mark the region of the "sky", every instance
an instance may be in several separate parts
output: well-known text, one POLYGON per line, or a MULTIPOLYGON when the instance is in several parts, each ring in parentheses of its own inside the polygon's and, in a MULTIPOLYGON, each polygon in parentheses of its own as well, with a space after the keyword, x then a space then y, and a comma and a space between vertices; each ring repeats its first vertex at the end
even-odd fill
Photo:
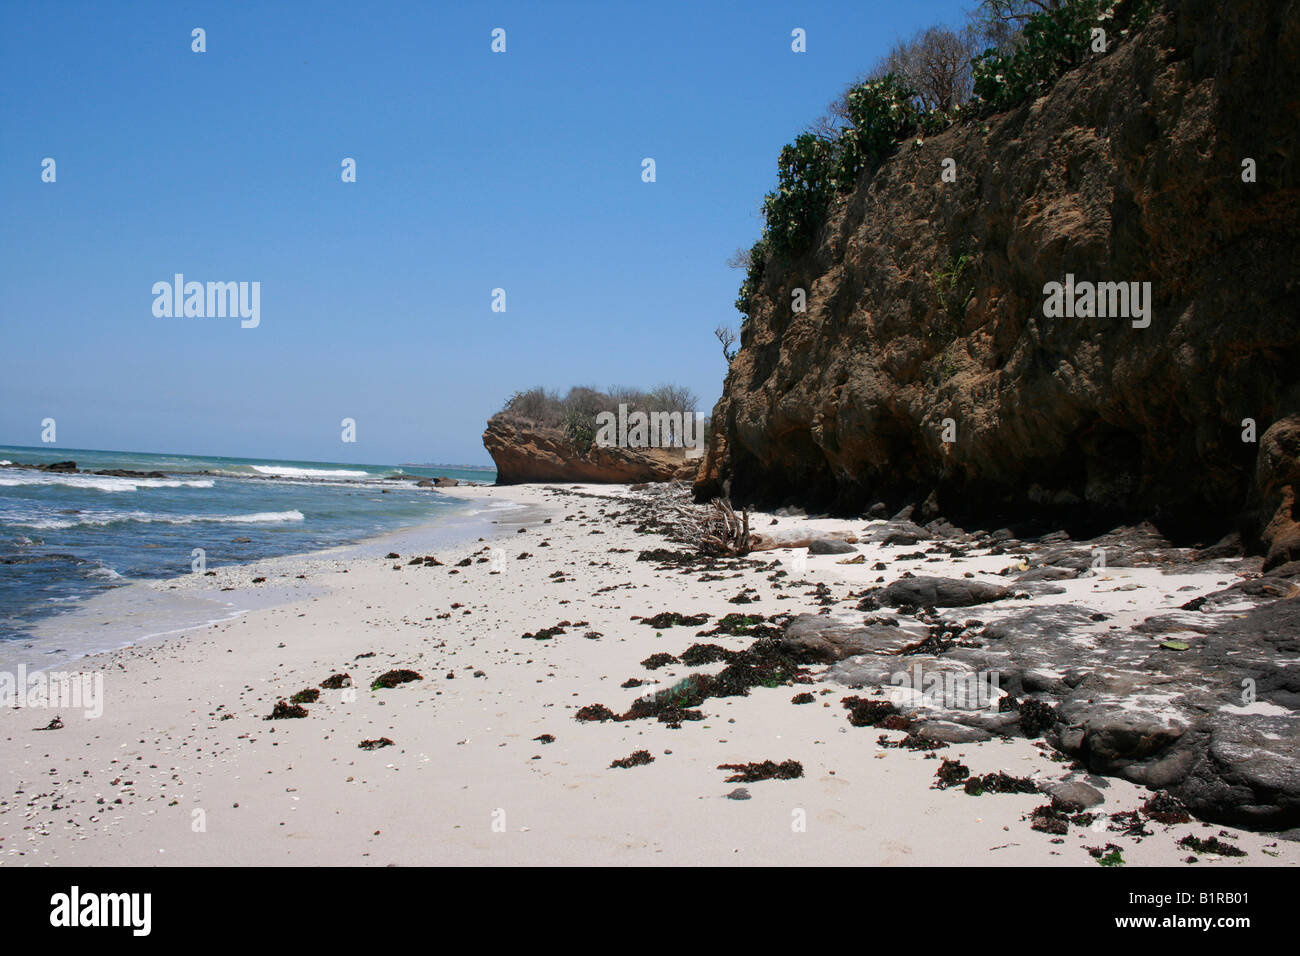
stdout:
POLYGON ((726 260, 759 237, 761 197, 775 184, 777 154, 894 43, 929 25, 962 23, 975 0, 817 3, 765 2, 286 3, 3 3, 0 15, 0 445, 40 445, 43 419, 54 418, 58 446, 339 462, 491 464, 480 438, 486 421, 514 391, 532 387, 685 385, 710 412, 726 375, 715 327, 740 325, 733 303, 743 275, 726 260), (238 317, 156 316, 154 286, 178 273, 190 282, 260 282, 259 323, 245 329, 238 317), (806 53, 791 50, 794 29, 806 32, 806 53), (355 182, 342 181, 344 158, 356 160, 355 182), (193 52, 193 29, 203 28, 206 52, 193 52), (505 289, 505 311, 493 311, 493 289, 505 289), (505 53, 490 49, 497 28, 505 31, 505 53), (655 182, 642 181, 645 158, 654 159, 655 182), (354 442, 343 442, 345 417, 355 422, 354 442))

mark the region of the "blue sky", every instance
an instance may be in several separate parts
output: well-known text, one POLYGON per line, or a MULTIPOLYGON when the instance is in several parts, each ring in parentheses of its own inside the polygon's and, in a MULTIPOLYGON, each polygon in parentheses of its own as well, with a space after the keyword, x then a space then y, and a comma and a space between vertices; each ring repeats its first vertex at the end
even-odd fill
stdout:
POLYGON ((40 420, 55 418, 60 446, 331 461, 491 463, 479 440, 486 420, 514 390, 533 386, 686 384, 711 411, 726 369, 713 328, 739 322, 732 304, 742 277, 725 259, 759 236, 761 196, 774 184, 776 155, 839 90, 901 38, 933 23, 960 23, 975 1, 814 3, 609 3, 4 3, 0 11, 0 202, 5 238, 0 267, 0 444, 40 445, 40 420), (151 288, 179 271, 189 280, 261 282, 261 325, 244 330, 236 318, 155 318, 151 288), (356 444, 339 439, 344 416, 357 420, 356 444), (506 29, 507 53, 491 53, 491 30, 506 29), (791 30, 807 31, 807 53, 791 52, 791 30), (194 27, 206 29, 207 53, 190 51, 194 27), (655 158, 657 182, 641 182, 642 158, 655 158), (43 158, 56 159, 57 182, 41 182, 43 158), (356 183, 339 178, 344 156, 357 162, 356 183), (492 289, 506 289, 506 313, 491 311, 492 289))

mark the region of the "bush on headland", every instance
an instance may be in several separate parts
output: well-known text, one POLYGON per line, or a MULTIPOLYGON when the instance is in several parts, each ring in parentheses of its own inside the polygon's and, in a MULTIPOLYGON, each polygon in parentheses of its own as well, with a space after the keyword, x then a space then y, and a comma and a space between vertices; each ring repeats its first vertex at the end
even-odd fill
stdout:
POLYGON ((597 417, 606 412, 617 416, 621 404, 627 414, 660 412, 679 413, 684 416, 694 413, 698 404, 698 397, 686 387, 665 384, 648 391, 627 387, 614 386, 602 391, 586 386, 573 387, 562 397, 558 392, 539 386, 523 391, 517 391, 506 401, 499 415, 505 419, 561 430, 568 440, 581 449, 589 448, 596 438, 598 428, 597 417))

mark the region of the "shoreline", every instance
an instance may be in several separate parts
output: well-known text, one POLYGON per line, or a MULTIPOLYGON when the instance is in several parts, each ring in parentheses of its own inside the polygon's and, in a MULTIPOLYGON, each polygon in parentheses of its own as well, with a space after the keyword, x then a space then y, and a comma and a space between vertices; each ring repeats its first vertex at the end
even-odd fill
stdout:
MULTIPOLYGON (((208 567, 214 574, 205 580, 184 572, 170 577, 134 580, 94 595, 66 612, 39 619, 24 638, 0 643, 0 670, 23 665, 29 674, 68 667, 79 661, 222 624, 254 611, 325 593, 318 588, 281 584, 252 591, 252 577, 286 577, 290 568, 296 573, 305 568, 322 567, 360 557, 381 555, 399 546, 449 547, 478 535, 500 534, 490 516, 494 510, 511 511, 528 507, 514 504, 474 510, 472 500, 459 499, 466 507, 405 527, 390 529, 363 539, 313 551, 296 552, 240 563, 208 567), (97 633, 108 646, 85 646, 71 651, 85 632, 97 633), (37 645, 69 645, 39 652, 37 645), (230 599, 222 597, 223 589, 236 589, 230 599), (141 619, 146 620, 145 633, 139 633, 141 619)), ((454 488, 440 488, 437 493, 455 500, 454 488)))
MULTIPOLYGON (((1239 858, 1200 854, 1199 867, 1296 865, 1300 847, 1278 836, 1199 822, 1148 825, 1144 836, 1120 826, 1152 793, 1126 780, 1078 771, 1040 741, 1017 737, 955 743, 930 751, 898 747, 903 732, 849 723, 842 700, 871 693, 836 678, 833 665, 808 665, 804 677, 702 702, 700 720, 574 720, 580 709, 600 703, 617 711, 694 673, 718 674, 722 665, 686 666, 680 656, 688 645, 709 642, 735 654, 753 645, 754 637, 725 631, 704 637, 698 624, 647 626, 643 620, 662 613, 707 614, 707 630, 731 614, 849 619, 826 595, 853 599, 876 578, 935 568, 993 581, 1008 556, 906 555, 872 537, 889 523, 751 512, 752 526, 764 532, 857 533, 862 562, 845 566, 839 554, 807 554, 786 548, 718 562, 713 571, 637 559, 643 553, 682 547, 627 523, 636 495, 623 486, 520 486, 452 489, 469 501, 508 499, 530 510, 503 520, 505 561, 492 561, 490 542, 469 541, 439 549, 436 565, 418 559, 429 551, 358 555, 299 571, 327 589, 186 634, 95 657, 105 675, 103 716, 93 721, 68 711, 59 730, 38 733, 50 712, 0 711, 0 865, 358 865, 481 864, 1098 865, 1089 848, 1115 847, 1129 865, 1183 865, 1182 837, 1221 837, 1247 854, 1239 858), (936 771, 950 758, 977 774, 1005 773, 1041 784, 1082 783, 1105 795, 1093 827, 1069 826, 1063 835, 1033 829, 1031 813, 1048 799, 1043 793, 968 793, 935 787, 936 771), (278 702, 345 672, 354 686, 320 690, 302 719, 266 720, 278 702), (798 761, 798 778, 732 783, 722 764, 798 761), (415 672, 420 679, 371 690, 373 680, 391 670, 415 672), (643 750, 650 761, 617 766, 643 750)), ((1060 583, 1123 622, 1162 604, 1212 592, 1235 573, 1216 564, 1182 573, 1135 567, 1060 583)), ((1071 595, 1045 591, 968 610, 990 622, 1065 603, 1071 595)), ((919 622, 903 616, 895 635, 924 634, 919 622)))

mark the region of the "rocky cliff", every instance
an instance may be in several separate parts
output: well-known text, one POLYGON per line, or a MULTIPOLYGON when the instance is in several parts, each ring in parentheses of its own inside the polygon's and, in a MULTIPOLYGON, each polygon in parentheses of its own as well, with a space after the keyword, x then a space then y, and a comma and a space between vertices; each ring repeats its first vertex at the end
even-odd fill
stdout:
POLYGON ((1224 532, 1243 519, 1249 536, 1294 532, 1292 479, 1296 461, 1263 460, 1261 441, 1271 425, 1269 448, 1286 450, 1300 406, 1300 7, 1296 0, 1167 0, 1138 32, 1064 76, 1047 95, 1008 112, 966 121, 921 142, 907 142, 835 206, 812 251, 790 262, 768 261, 715 414, 712 441, 696 486, 699 498, 729 492, 736 502, 799 501, 856 513, 875 502, 922 502, 955 518, 1044 510, 1074 518, 1150 517, 1172 531, 1224 532), (1046 317, 1045 286, 1052 283, 1150 283, 1149 325, 1134 317, 1046 317), (792 311, 796 288, 806 291, 807 311, 792 311), (944 159, 954 160, 955 182, 943 182, 944 159))
POLYGON ((688 459, 682 449, 602 447, 594 444, 581 449, 559 429, 537 425, 499 413, 490 419, 483 436, 483 443, 496 464, 498 485, 534 482, 632 483, 675 480, 692 481, 696 474, 700 458, 688 459))

